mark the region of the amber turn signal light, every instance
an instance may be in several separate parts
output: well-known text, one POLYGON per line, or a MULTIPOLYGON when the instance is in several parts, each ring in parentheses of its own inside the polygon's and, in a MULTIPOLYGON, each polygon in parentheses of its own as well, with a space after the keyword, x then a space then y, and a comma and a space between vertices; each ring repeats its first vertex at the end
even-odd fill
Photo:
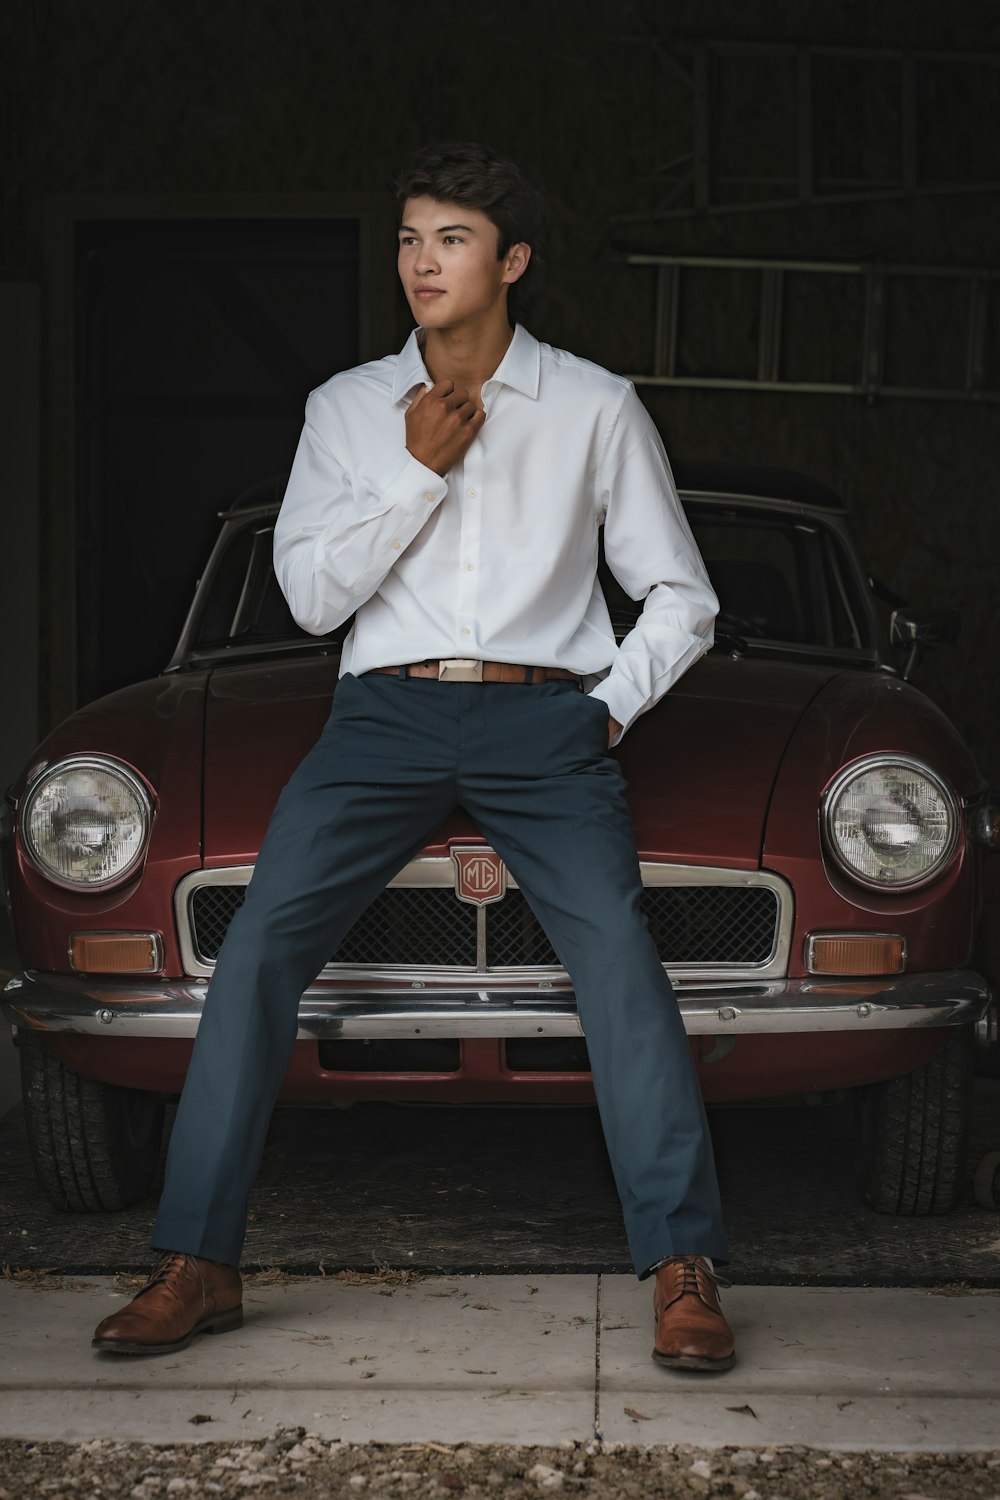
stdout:
POLYGON ((77 933, 72 935, 69 948, 70 963, 74 970, 84 973, 130 973, 153 972, 162 967, 162 946, 159 934, 145 933, 101 932, 97 933, 77 933))
POLYGON ((806 965, 809 973, 828 975, 869 975, 902 973, 905 967, 906 949, 905 940, 901 935, 878 933, 831 933, 810 935, 806 943, 806 965))

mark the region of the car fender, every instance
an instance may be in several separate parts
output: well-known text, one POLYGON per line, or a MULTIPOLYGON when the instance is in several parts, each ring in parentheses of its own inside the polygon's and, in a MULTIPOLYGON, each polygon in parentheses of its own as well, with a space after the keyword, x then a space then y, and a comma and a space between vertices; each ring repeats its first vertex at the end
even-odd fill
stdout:
POLYGON ((811 931, 876 930, 902 932, 907 942, 907 971, 933 971, 969 962, 979 903, 979 851, 970 836, 965 806, 984 795, 983 781, 962 738, 937 706, 920 691, 886 672, 867 675, 840 673, 825 686, 802 717, 783 757, 767 818, 763 857, 763 866, 793 881, 798 905, 789 974, 805 974, 804 942, 811 931), (868 890, 835 869, 824 852, 820 813, 822 793, 841 768, 870 754, 900 753, 924 762, 947 782, 963 807, 956 851, 940 877, 919 888, 896 893, 868 890))

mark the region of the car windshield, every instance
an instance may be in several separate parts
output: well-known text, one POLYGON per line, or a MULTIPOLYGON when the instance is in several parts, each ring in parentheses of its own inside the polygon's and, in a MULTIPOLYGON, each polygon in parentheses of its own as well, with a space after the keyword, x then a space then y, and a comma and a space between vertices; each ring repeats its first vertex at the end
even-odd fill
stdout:
MULTIPOLYGON (((715 632, 723 646, 735 639, 752 648, 780 648, 871 653, 876 645, 857 567, 838 532, 819 521, 774 509, 735 507, 691 501, 684 507, 721 606, 715 632)), ((634 622, 638 609, 604 567, 600 577, 618 629, 634 622)))
MULTIPOLYGON (((723 648, 738 644, 751 650, 863 652, 870 655, 875 647, 870 614, 865 607, 859 575, 839 534, 821 522, 772 509, 689 501, 685 508, 721 604, 716 636, 723 648)), ((203 655, 243 649, 331 648, 344 639, 349 622, 322 638, 309 635, 296 625, 278 586, 272 566, 273 515, 230 519, 212 562, 187 633, 187 654, 203 655)), ((601 558, 601 581, 619 640, 631 629, 641 608, 618 584, 601 558)))

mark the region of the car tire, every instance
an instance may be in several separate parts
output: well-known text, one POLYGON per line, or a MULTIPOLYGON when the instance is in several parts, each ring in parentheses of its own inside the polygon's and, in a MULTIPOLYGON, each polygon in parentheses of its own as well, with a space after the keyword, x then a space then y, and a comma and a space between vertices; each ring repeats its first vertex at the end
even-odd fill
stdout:
POLYGON ((146 1093, 89 1079, 55 1059, 35 1033, 21 1031, 19 1041, 23 1100, 29 1144, 37 1176, 52 1202, 60 1209, 79 1212, 121 1209, 137 1202, 148 1192, 158 1167, 164 1120, 164 1104, 146 1093))
POLYGON ((857 1089, 856 1133, 858 1177, 862 1197, 870 1207, 881 1213, 914 1216, 942 1214, 954 1209, 963 1186, 974 1082, 974 1037, 971 1027, 955 1028, 944 1047, 927 1062, 905 1075, 857 1089))

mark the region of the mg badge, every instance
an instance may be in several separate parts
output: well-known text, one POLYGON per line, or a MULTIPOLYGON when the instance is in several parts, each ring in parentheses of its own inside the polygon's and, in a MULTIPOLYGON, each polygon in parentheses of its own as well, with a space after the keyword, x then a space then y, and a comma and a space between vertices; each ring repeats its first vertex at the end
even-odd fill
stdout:
POLYGON ((455 866, 455 891, 458 900, 471 904, 486 905, 503 899, 506 888, 506 869, 501 859, 494 850, 487 848, 460 848, 451 850, 451 857, 455 866))

